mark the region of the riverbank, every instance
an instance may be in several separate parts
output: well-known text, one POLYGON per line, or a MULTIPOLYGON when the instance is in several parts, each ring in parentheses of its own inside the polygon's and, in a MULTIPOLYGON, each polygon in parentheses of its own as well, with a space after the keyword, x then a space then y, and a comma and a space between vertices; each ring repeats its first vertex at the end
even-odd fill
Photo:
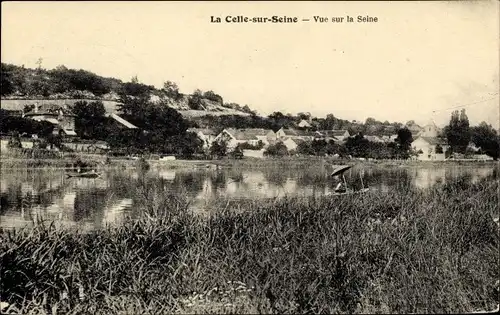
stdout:
POLYGON ((406 190, 356 196, 308 198, 295 197, 276 200, 219 200, 212 203, 207 216, 200 216, 188 210, 188 200, 170 194, 161 181, 147 178, 137 189, 145 197, 136 210, 143 215, 118 227, 110 227, 82 234, 41 224, 30 230, 0 231, 0 277, 2 281, 2 300, 21 313, 37 310, 105 314, 116 313, 369 313, 465 313, 473 311, 494 309, 498 303, 499 253, 499 230, 491 217, 498 216, 499 182, 485 180, 476 184, 456 182, 421 191, 406 190))
MULTIPOLYGON (((404 160, 368 160, 346 159, 337 159, 326 157, 312 157, 300 157, 266 158, 262 159, 256 158, 246 158, 238 160, 232 159, 208 160, 172 160, 168 161, 156 160, 146 160, 152 167, 159 168, 168 168, 172 169, 179 168, 264 168, 270 167, 275 168, 283 167, 290 168, 301 168, 305 165, 341 165, 350 164, 387 167, 408 167, 421 166, 426 167, 448 165, 489 165, 496 166, 500 165, 499 161, 448 160, 446 161, 426 161, 404 160)), ((115 158, 111 157, 107 160, 106 155, 81 155, 75 154, 63 158, 53 159, 10 158, 0 157, 0 168, 7 169, 42 168, 70 168, 78 159, 94 168, 132 168, 136 166, 137 161, 123 158, 115 158)))

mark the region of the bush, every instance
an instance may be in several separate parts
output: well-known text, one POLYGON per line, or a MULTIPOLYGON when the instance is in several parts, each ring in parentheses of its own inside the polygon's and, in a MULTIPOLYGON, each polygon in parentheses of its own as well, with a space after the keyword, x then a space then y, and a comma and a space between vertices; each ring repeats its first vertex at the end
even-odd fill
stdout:
POLYGON ((202 110, 204 109, 202 105, 202 97, 197 94, 193 94, 195 95, 190 96, 188 102, 188 106, 193 110, 202 110))
POLYGON ((9 139, 7 146, 9 148, 22 148, 22 146, 19 134, 18 132, 14 132, 10 138, 9 139))
POLYGON ((257 145, 253 145, 247 142, 242 143, 238 144, 238 147, 243 150, 261 150, 264 146, 264 144, 260 139, 257 145))
POLYGON ((289 154, 286 146, 281 142, 277 142, 276 144, 272 145, 271 145, 264 151, 264 155, 267 156, 271 156, 278 157, 285 156, 289 154))
POLYGON ((230 153, 230 157, 234 159, 242 159, 244 155, 242 149, 238 146, 230 153))
POLYGON ((220 159, 221 158, 227 155, 227 145, 225 142, 215 141, 214 141, 211 146, 210 149, 210 155, 211 155, 220 159))
POLYGON ((203 95, 203 97, 209 100, 216 102, 220 104, 223 104, 223 98, 219 95, 215 93, 212 91, 206 91, 203 95))

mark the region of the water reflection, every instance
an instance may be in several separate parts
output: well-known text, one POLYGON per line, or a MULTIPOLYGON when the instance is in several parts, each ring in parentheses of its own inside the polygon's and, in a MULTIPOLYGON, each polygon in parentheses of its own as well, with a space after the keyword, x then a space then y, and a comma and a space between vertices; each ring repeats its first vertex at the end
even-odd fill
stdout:
MULTIPOLYGON (((139 173, 133 170, 118 170, 105 172, 102 178, 93 179, 85 178, 67 178, 63 170, 17 170, 3 171, 0 181, 0 226, 7 228, 31 225, 34 220, 42 219, 66 226, 77 226, 83 229, 100 228, 108 224, 120 224, 134 207, 134 203, 139 202, 143 198, 137 187, 147 178, 161 180, 166 191, 187 195, 191 198, 193 207, 202 208, 206 202, 222 197, 237 198, 270 198, 294 195, 305 196, 318 196, 332 193, 336 184, 329 176, 331 170, 324 167, 311 170, 272 169, 182 170, 151 170, 146 173, 139 173)), ((425 167, 389 167, 353 168, 345 174, 347 182, 356 189, 368 186, 371 190, 386 192, 401 189, 419 189, 459 179, 474 182, 486 177, 499 178, 498 166, 490 165, 478 166, 444 166, 439 168, 425 167)))

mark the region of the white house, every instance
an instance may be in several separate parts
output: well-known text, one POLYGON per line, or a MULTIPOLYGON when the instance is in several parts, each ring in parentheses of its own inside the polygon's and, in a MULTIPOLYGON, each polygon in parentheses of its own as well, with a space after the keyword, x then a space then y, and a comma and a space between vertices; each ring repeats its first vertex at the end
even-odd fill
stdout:
POLYGON ((298 125, 297 126, 301 128, 310 128, 311 126, 311 124, 307 121, 303 119, 298 123, 298 125))
POLYGON ((438 137, 439 134, 441 130, 440 129, 435 123, 433 120, 431 120, 423 127, 418 135, 419 136, 433 138, 438 137))
POLYGON ((228 148, 233 149, 239 144, 247 143, 254 146, 258 145, 261 140, 265 147, 271 142, 276 141, 276 135, 273 130, 267 129, 254 128, 250 129, 243 129, 225 128, 213 141, 223 141, 227 143, 228 148))
POLYGON ((426 137, 420 136, 411 143, 412 147, 418 154, 417 160, 445 160, 445 153, 449 148, 445 140, 435 137, 426 137), (438 153, 439 147, 441 147, 442 152, 438 153))
POLYGON ((276 133, 277 138, 281 140, 285 140, 286 138, 297 139, 301 139, 307 141, 311 141, 318 137, 318 133, 312 131, 304 130, 289 129, 281 128, 276 133))
POLYGON ((39 105, 38 103, 33 105, 33 109, 23 114, 23 117, 29 118, 38 121, 46 121, 52 123, 55 127, 53 133, 58 134, 69 136, 76 136, 75 127, 75 115, 68 110, 62 106, 55 104, 48 103, 39 105))
POLYGON ((281 141, 286 147, 288 151, 292 151, 296 150, 299 144, 305 141, 305 140, 298 138, 292 139, 294 138, 285 138, 285 139, 281 141))
POLYGON ((385 141, 383 140, 379 137, 375 135, 365 135, 364 138, 371 142, 382 143, 385 141))
POLYGON ((398 136, 395 134, 389 136, 385 135, 380 138, 383 141, 381 142, 389 143, 394 142, 397 138, 398 136))
POLYGON ((331 132, 331 136, 332 135, 340 141, 344 141, 348 139, 351 135, 350 134, 347 130, 332 130, 331 132))

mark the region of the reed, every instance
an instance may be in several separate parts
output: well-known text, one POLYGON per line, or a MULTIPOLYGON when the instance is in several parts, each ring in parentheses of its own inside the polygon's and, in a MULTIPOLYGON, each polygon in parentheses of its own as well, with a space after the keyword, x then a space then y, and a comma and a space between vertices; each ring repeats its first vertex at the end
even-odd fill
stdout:
POLYGON ((499 253, 499 229, 491 217, 498 217, 499 181, 483 181, 473 185, 461 180, 422 191, 406 189, 386 193, 339 197, 295 197, 266 200, 218 200, 208 205, 210 211, 203 216, 190 209, 187 195, 171 195, 162 181, 144 176, 136 191, 135 215, 120 226, 108 226, 103 229, 87 233, 76 233, 39 221, 34 228, 14 231, 0 230, 0 260, 1 300, 10 304, 10 311, 52 313, 94 313, 103 314, 156 313, 400 313, 461 313, 481 309, 493 309, 498 303, 499 253))

